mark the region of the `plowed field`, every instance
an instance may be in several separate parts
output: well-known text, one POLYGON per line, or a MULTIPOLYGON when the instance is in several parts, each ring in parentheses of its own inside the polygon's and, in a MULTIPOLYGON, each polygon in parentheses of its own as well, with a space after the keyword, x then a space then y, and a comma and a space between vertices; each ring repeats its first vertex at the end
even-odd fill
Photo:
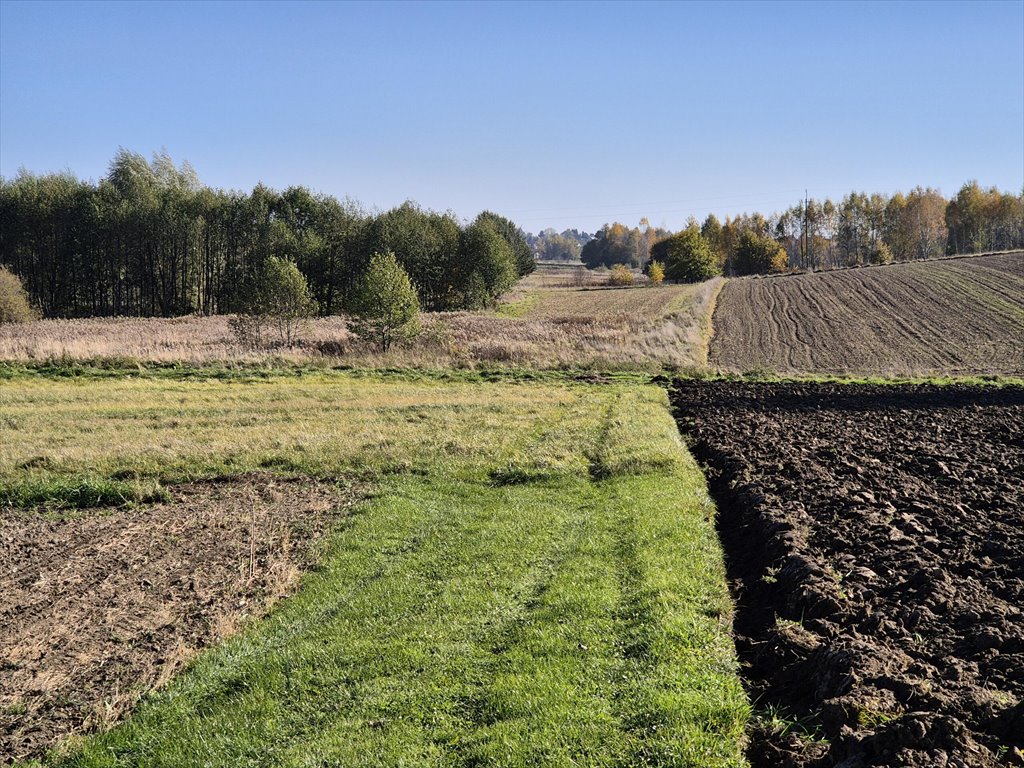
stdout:
POLYGON ((908 387, 678 382, 673 397, 677 419, 699 460, 707 464, 736 603, 736 642, 751 700, 762 713, 761 726, 753 730, 749 756, 753 766, 968 766, 1024 765, 1024 392, 1024 388, 908 387))
POLYGON ((1004 254, 797 275, 765 279, 738 279, 729 281, 721 292, 713 319, 714 333, 709 352, 711 366, 730 371, 752 371, 893 374, 898 375, 938 373, 973 374, 1024 374, 1024 252, 1004 254))

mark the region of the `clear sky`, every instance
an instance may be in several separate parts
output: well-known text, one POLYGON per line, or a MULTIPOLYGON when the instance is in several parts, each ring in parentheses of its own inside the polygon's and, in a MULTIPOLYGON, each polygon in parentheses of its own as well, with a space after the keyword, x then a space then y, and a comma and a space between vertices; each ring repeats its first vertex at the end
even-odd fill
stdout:
POLYGON ((407 199, 469 219, 484 208, 503 213, 528 230, 575 227, 591 231, 615 219, 634 226, 645 213, 653 224, 678 229, 689 215, 780 210, 804 195, 839 197, 851 190, 890 192, 930 185, 951 196, 969 178, 1018 193, 1024 185, 1024 2, 914 3, 410 3, 58 3, 1 1, 0 6, 0 175, 69 169, 82 178, 100 179, 119 145, 147 155, 164 147, 176 161, 187 159, 210 186, 247 190, 260 181, 279 189, 298 184, 384 210, 407 199))

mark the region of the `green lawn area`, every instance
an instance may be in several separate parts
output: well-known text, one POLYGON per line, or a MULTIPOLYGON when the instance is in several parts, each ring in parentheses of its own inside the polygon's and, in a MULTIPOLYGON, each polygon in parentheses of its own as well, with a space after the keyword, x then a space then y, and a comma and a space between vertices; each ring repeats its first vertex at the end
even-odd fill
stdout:
POLYGON ((443 381, 327 372, 260 379, 125 377, 66 379, 19 374, 0 382, 0 497, 13 504, 33 500, 74 503, 119 496, 142 498, 177 480, 257 470, 371 480, 375 493, 340 523, 296 594, 225 643, 204 653, 165 688, 148 695, 128 721, 49 763, 72 766, 740 766, 748 707, 736 671, 729 629, 730 605, 709 496, 699 469, 680 442, 662 389, 637 384, 507 381, 443 381))

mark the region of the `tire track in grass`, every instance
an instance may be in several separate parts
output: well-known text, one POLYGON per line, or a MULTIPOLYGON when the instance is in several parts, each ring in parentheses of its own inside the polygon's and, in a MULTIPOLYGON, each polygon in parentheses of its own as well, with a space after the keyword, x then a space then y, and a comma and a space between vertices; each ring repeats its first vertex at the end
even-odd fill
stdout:
MULTIPOLYGON (((491 661, 485 665, 486 677, 472 703, 474 726, 455 748, 456 766, 609 765, 613 755, 624 753, 623 735, 611 707, 614 630, 612 613, 617 597, 616 582, 605 557, 611 540, 610 522, 593 498, 587 498, 576 507, 571 532, 532 595, 522 605, 522 614, 504 626, 494 627, 490 639, 491 661)), ((580 496, 590 496, 583 487, 580 496)))
MULTIPOLYGON (((482 649, 477 638, 527 598, 539 571, 541 583, 549 570, 549 545, 571 546, 571 538, 543 507, 503 539, 507 519, 495 514, 494 499, 491 504, 475 503, 482 494, 502 495, 502 489, 487 489, 467 482, 462 488, 461 501, 448 492, 443 505, 432 503, 429 481, 412 479, 402 485, 390 503, 416 516, 429 511, 431 534, 389 561, 388 573, 373 580, 331 612, 332 621, 321 611, 309 633, 290 633, 291 645, 281 649, 276 643, 277 659, 251 653, 251 663, 235 674, 219 682, 217 695, 183 702, 181 717, 194 720, 191 730, 204 737, 170 752, 172 760, 157 764, 270 765, 283 764, 376 765, 451 765, 449 750, 443 745, 466 726, 458 707, 466 683, 478 678, 482 649), (251 754, 235 735, 253 727, 273 731, 272 746, 251 754), (487 594, 469 594, 485 579, 492 578, 496 587, 487 594), (494 566, 505 552, 504 569, 494 566)), ((152 722, 133 749, 140 756, 169 753, 152 722)), ((353 530, 356 545, 378 548, 372 531, 353 530)), ((401 516, 381 514, 377 527, 387 529, 401 516)), ((512 495, 544 493, 536 488, 519 487, 512 495)), ((515 509, 516 498, 505 500, 515 509)))
MULTIPOLYGON (((621 730, 611 710, 614 623, 611 617, 617 598, 616 583, 607 559, 614 533, 597 487, 585 478, 576 480, 576 500, 542 575, 514 619, 492 627, 485 642, 491 656, 482 666, 479 689, 468 704, 472 719, 454 750, 456 766, 609 765, 610 756, 623 753, 621 730)), ((608 473, 604 463, 618 400, 609 400, 588 454, 590 480, 608 473)))
MULTIPOLYGON (((464 735, 474 730, 483 710, 481 692, 493 676, 494 647, 500 637, 512 630, 545 594, 564 559, 573 553, 586 512, 579 509, 560 509, 526 521, 508 517, 510 509, 539 509, 537 504, 522 504, 516 497, 535 495, 563 498, 571 496, 558 487, 549 490, 530 484, 496 488, 470 483, 464 492, 471 496, 508 496, 497 509, 484 504, 466 528, 465 545, 451 540, 445 552, 424 555, 424 566, 434 569, 416 609, 394 618, 388 630, 374 630, 373 637, 383 656, 398 656, 409 644, 435 646, 419 670, 393 671, 392 679, 420 678, 446 681, 423 696, 388 691, 388 703, 394 710, 394 700, 407 700, 399 715, 374 714, 362 718, 373 733, 358 735, 367 729, 361 724, 348 722, 343 734, 344 751, 356 759, 354 740, 368 748, 399 727, 402 734, 389 753, 392 760, 410 759, 422 764, 463 764, 464 735), (478 590, 482 570, 493 568, 493 587, 488 584, 489 597, 480 605, 478 590), (508 527, 517 523, 522 530, 508 535, 508 527), (462 649, 445 655, 445 644, 462 649), (434 634, 425 639, 416 635, 425 629, 434 634), (453 559, 451 553, 467 549, 466 555, 453 559), (446 568, 436 569, 438 561, 446 561, 446 568)), ((554 432, 578 433, 580 427, 569 408, 558 411, 556 422, 544 425, 514 449, 516 466, 502 464, 501 477, 519 478, 513 482, 531 483, 547 477, 527 457, 549 454, 554 432)))
MULTIPOLYGON (((321 669, 337 667, 336 650, 331 644, 331 627, 359 619, 360 603, 370 591, 389 580, 432 542, 453 540, 459 517, 449 515, 439 506, 421 505, 418 511, 431 513, 405 516, 383 513, 378 503, 376 519, 365 509, 351 515, 335 535, 339 551, 322 570, 329 572, 353 569, 352 585, 337 596, 322 597, 323 584, 307 584, 304 589, 319 594, 316 603, 322 607, 312 613, 298 613, 287 603, 281 612, 271 614, 272 631, 234 639, 200 660, 204 674, 192 676, 196 686, 182 693, 172 688, 157 694, 157 699, 168 699, 182 708, 176 712, 160 712, 158 716, 193 720, 192 731, 203 736, 193 744, 179 744, 171 750, 180 764, 274 765, 284 759, 291 742, 298 742, 300 750, 306 749, 305 735, 323 724, 313 715, 322 709, 319 705, 312 710, 289 698, 290 690, 299 691, 308 680, 292 680, 292 670, 300 664, 294 658, 304 652, 321 656, 321 669), (251 755, 236 749, 241 742, 231 736, 261 722, 277 730, 273 753, 264 749, 251 755), (292 705, 290 714, 283 705, 292 705), (323 647, 311 651, 309 645, 323 647)), ((147 728, 145 707, 128 725, 142 733, 142 741, 131 750, 145 760, 149 754, 165 754, 168 745, 161 740, 161 728, 147 728)), ((358 683, 343 675, 324 680, 325 696, 333 685, 345 692, 340 702, 358 696, 358 683)), ((404 495, 400 490, 393 495, 399 503, 404 495)), ((381 621, 382 615, 370 616, 381 621)))
MULTIPOLYGON (((470 510, 460 537, 444 543, 444 551, 423 553, 422 562, 405 570, 416 594, 404 611, 388 618, 388 628, 367 628, 372 644, 363 655, 353 655, 345 660, 344 669, 358 678, 368 664, 380 673, 362 681, 341 728, 320 741, 325 757, 355 759, 367 750, 378 750, 381 740, 393 739, 380 764, 396 764, 449 765, 451 748, 465 731, 474 709, 466 705, 485 678, 493 635, 515 619, 534 594, 542 593, 565 549, 571 546, 572 517, 523 520, 520 528, 509 531, 508 520, 491 504, 481 504, 470 510)), ((539 492, 535 488, 519 487, 511 490, 508 507, 516 508, 515 496, 539 492)), ((463 490, 468 497, 489 492, 470 485, 463 490)), ((311 748, 308 742, 298 745, 303 754, 311 748)), ((467 509, 475 506, 469 498, 465 499, 467 509)), ((489 490, 491 494, 502 495, 501 490, 489 490)))

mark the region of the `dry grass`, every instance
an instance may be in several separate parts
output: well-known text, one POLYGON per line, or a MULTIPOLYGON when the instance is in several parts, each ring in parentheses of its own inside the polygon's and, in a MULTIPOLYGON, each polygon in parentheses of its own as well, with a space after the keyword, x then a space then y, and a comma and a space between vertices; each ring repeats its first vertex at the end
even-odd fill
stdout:
MULTIPOLYGON (((384 475, 439 464, 485 475, 487 469, 518 459, 534 430, 565 422, 567 429, 595 429, 593 415, 608 405, 597 394, 583 398, 574 386, 517 385, 480 387, 477 382, 439 384, 432 381, 396 381, 327 372, 251 381, 168 380, 122 377, 73 383, 60 379, 18 377, 0 384, 0 489, 26 483, 46 483, 60 477, 157 478, 167 483, 267 469, 333 477, 354 472, 384 475)), ((537 466, 560 467, 568 459, 551 446, 530 444, 525 454, 537 466)), ((585 458, 574 454, 572 470, 587 473, 585 458)), ((581 435, 567 442, 572 445, 586 439, 581 435)))
POLYGON ((0 327, 0 360, 35 362, 57 359, 72 360, 124 358, 148 362, 182 362, 196 364, 226 361, 255 362, 276 359, 292 362, 319 362, 378 367, 475 367, 481 365, 525 365, 545 368, 580 367, 700 368, 706 365, 708 325, 714 299, 723 282, 719 279, 698 285, 644 286, 614 289, 596 288, 534 287, 548 279, 543 274, 524 279, 496 313, 434 313, 423 316, 424 333, 413 345, 383 355, 356 341, 348 331, 343 317, 320 318, 309 323, 292 346, 256 351, 245 349, 232 336, 226 317, 142 318, 103 318, 83 320, 42 320, 18 326, 0 327))
MULTIPOLYGON (((99 318, 72 320, 42 320, 24 324, 0 326, 0 360, 38 361, 59 358, 83 359, 125 357, 158 362, 186 361, 198 363, 225 360, 255 361, 267 358, 269 353, 245 350, 233 336, 228 324, 228 316, 190 316, 175 318, 99 318)), ((316 320, 303 330, 299 342, 291 348, 274 350, 274 356, 300 360, 329 353, 338 354, 351 339, 342 317, 329 317, 316 320)))
POLYGON ((571 317, 576 318, 591 318, 605 321, 623 317, 651 320, 661 319, 686 306, 697 286, 681 285, 641 286, 630 288, 560 289, 539 291, 535 293, 536 302, 525 315, 535 320, 571 317))

